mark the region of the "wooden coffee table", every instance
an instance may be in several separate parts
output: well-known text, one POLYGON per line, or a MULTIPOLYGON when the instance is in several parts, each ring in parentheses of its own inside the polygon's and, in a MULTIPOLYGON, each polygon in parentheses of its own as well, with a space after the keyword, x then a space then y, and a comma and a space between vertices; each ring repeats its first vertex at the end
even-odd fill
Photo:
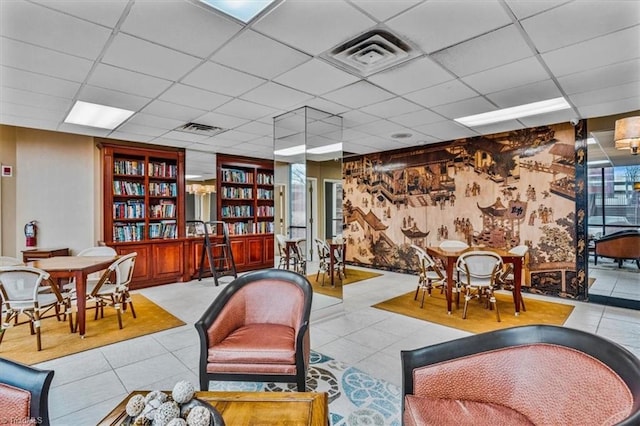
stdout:
MULTIPOLYGON (((195 393, 198 399, 208 402, 218 410, 222 416, 226 425, 253 425, 328 426, 328 402, 326 393, 302 392, 222 392, 204 391, 195 393)), ((130 397, 136 394, 145 394, 150 391, 134 391, 128 396, 102 420, 97 424, 105 426, 112 426, 119 425, 127 418, 125 408, 130 397)))

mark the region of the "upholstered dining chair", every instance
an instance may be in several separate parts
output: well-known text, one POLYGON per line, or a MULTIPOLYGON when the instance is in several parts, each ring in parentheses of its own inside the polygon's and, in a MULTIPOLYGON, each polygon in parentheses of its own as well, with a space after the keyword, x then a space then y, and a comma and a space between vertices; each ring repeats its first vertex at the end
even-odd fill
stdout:
POLYGON ((54 370, 44 370, 28 366, 8 359, 0 358, 0 424, 36 424, 46 426, 50 425, 48 406, 48 394, 54 374, 54 370))
POLYGON ((210 381, 296 382, 298 392, 304 392, 310 355, 309 320, 313 293, 311 286, 306 277, 293 271, 277 269, 264 269, 244 274, 227 285, 195 324, 200 340, 200 352, 199 373, 201 390, 208 390, 210 381))
POLYGON ((487 251, 476 250, 461 254, 458 258, 456 265, 456 270, 458 273, 458 284, 464 289, 465 295, 465 302, 463 310, 463 319, 466 319, 469 301, 474 297, 481 298, 486 297, 486 303, 488 308, 495 309, 497 321, 500 322, 499 312, 494 293, 494 290, 497 284, 496 279, 503 266, 502 257, 493 252, 487 251), (471 294, 475 289, 476 295, 471 294))
POLYGON ((432 257, 422 248, 416 245, 411 245, 418 259, 418 284, 414 298, 416 300, 421 289, 422 291, 421 309, 424 304, 425 293, 431 294, 432 288, 437 287, 443 289, 446 284, 446 276, 432 257))
POLYGON ((35 268, 23 266, 6 266, 0 268, 0 290, 5 318, 0 328, 0 344, 5 333, 5 329, 15 325, 29 324, 32 335, 36 334, 37 350, 42 350, 41 335, 41 320, 55 315, 59 321, 63 317, 68 317, 71 333, 74 328, 70 297, 68 293, 61 293, 56 285, 50 282, 49 274, 45 271, 35 268), (22 313, 29 319, 23 321, 19 318, 22 313), (48 315, 45 314, 53 309, 55 313, 48 315))
POLYGON ((437 425, 564 425, 597 426, 608 425, 631 426, 640 424, 640 359, 624 347, 598 335, 572 328, 549 325, 528 325, 482 333, 416 349, 401 351, 402 371, 402 424, 406 426, 437 425))
MULTIPOLYGON (((515 291, 514 280, 514 265, 511 263, 506 263, 503 268, 496 277, 497 281, 501 288, 507 290, 511 291, 515 291)), ((529 248, 527 245, 519 245, 510 249, 508 253, 518 256, 523 257, 523 265, 524 263, 524 258, 528 252, 529 248)), ((526 308, 524 300, 520 294, 520 303, 522 311, 526 312, 526 308)))

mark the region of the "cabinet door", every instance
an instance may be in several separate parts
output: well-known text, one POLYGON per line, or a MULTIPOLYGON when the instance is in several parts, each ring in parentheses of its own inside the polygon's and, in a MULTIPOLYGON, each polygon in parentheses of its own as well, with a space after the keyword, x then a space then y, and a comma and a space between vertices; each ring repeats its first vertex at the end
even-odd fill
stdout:
POLYGON ((275 250, 274 246, 275 242, 274 243, 274 238, 271 234, 270 236, 264 236, 264 263, 273 267, 275 258, 274 250, 275 250))
MULTIPOLYGON (((188 268, 189 268, 189 278, 197 278, 199 275, 200 261, 204 247, 204 239, 199 240, 193 240, 190 245, 190 251, 189 256, 190 256, 188 268)), ((211 276, 209 262, 206 252, 204 256, 204 261, 203 276, 207 277, 211 276)), ((214 255, 215 258, 215 252, 214 255)))
POLYGON ((153 249, 152 266, 153 264, 154 279, 165 280, 172 280, 176 281, 180 280, 183 272, 183 263, 184 255, 182 242, 177 241, 175 242, 165 242, 152 245, 153 249))
POLYGON ((230 242, 235 264, 237 269, 241 270, 247 266, 246 245, 246 239, 242 237, 238 237, 234 238, 232 237, 230 242))
POLYGON ((136 261, 133 274, 132 287, 137 289, 137 284, 147 282, 152 279, 151 254, 151 248, 148 244, 140 245, 130 245, 118 246, 117 249, 118 254, 123 255, 134 252, 137 253, 136 261))
POLYGON ((264 255, 263 257, 264 249, 264 239, 261 235, 257 237, 251 237, 247 238, 247 264, 250 266, 260 265, 263 263, 264 255))

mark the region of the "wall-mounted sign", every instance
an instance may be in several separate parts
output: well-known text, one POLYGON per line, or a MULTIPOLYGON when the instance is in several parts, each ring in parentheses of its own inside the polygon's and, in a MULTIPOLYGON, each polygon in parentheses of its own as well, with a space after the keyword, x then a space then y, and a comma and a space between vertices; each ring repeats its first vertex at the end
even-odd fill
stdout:
POLYGON ((13 173, 13 171, 12 166, 4 165, 2 165, 1 168, 1 176, 4 177, 12 177, 13 173))

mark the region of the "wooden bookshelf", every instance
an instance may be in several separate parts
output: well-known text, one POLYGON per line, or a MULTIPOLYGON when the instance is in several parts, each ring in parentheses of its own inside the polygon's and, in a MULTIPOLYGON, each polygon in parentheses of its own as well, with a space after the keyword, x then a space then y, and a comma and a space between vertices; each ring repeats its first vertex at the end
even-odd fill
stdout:
POLYGON ((274 169, 272 161, 246 157, 218 154, 216 158, 217 180, 217 219, 225 222, 230 235, 233 254, 237 269, 241 271, 270 267, 274 266, 274 169))
POLYGON ((138 255, 134 277, 134 288, 179 281, 183 279, 184 267, 184 239, 185 235, 184 194, 184 150, 171 148, 100 139, 97 144, 101 148, 103 167, 103 212, 104 232, 103 237, 107 245, 113 247, 121 254, 137 251, 138 255))

